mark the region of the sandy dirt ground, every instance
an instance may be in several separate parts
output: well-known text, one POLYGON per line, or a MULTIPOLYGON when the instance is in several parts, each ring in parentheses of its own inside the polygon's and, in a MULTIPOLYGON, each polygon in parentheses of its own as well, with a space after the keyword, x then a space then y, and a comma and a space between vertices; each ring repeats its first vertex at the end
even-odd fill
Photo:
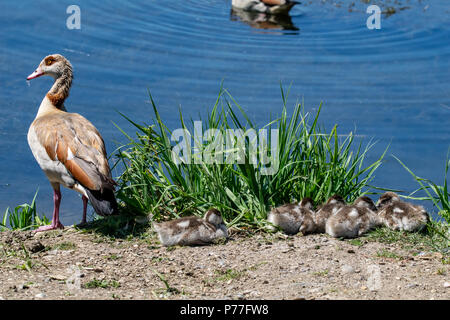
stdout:
POLYGON ((259 233, 253 235, 234 233, 227 242, 204 247, 161 247, 154 233, 145 239, 133 238, 129 240, 112 238, 71 228, 65 230, 34 234, 30 232, 0 232, 0 299, 234 299, 238 300, 287 299, 450 299, 450 267, 440 253, 405 247, 398 244, 386 244, 370 241, 345 241, 331 238, 325 235, 293 236, 259 233))

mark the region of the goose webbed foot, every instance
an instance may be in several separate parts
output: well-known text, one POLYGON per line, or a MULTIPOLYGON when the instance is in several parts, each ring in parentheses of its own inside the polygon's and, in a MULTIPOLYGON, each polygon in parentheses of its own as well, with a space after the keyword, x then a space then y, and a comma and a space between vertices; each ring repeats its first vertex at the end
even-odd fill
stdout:
POLYGON ((59 221, 55 223, 53 221, 52 224, 44 226, 39 227, 38 229, 34 230, 35 233, 45 231, 61 229, 64 229, 64 227, 59 221))

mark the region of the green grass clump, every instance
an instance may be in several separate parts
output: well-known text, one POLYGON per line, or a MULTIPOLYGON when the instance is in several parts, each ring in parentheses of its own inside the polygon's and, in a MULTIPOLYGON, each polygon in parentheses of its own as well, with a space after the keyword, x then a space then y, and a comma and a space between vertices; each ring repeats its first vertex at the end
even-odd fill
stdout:
POLYGON ((41 217, 37 214, 36 208, 36 204, 35 200, 38 192, 36 192, 33 199, 31 204, 23 204, 16 207, 12 210, 8 207, 3 215, 2 219, 0 221, 0 231, 9 230, 27 230, 36 228, 40 226, 50 224, 49 220, 45 216, 41 217))
POLYGON ((350 239, 348 242, 353 245, 356 246, 363 246, 364 244, 364 242, 362 240, 358 239, 350 239))
POLYGON ((324 277, 328 276, 329 272, 329 270, 328 269, 324 269, 326 270, 318 271, 313 273, 314 276, 324 277))
MULTIPOLYGON (((118 159, 116 165, 123 165, 124 171, 118 180, 120 185, 118 196, 125 206, 124 211, 139 215, 150 215, 156 221, 193 214, 203 214, 210 206, 219 209, 228 225, 265 227, 267 211, 273 206, 310 197, 318 204, 325 202, 330 196, 336 193, 351 201, 370 190, 370 183, 376 170, 381 164, 384 154, 370 164, 365 163, 366 157, 373 144, 356 143, 352 132, 342 137, 335 126, 328 132, 319 126, 319 117, 322 107, 312 114, 305 111, 299 103, 295 105, 291 116, 288 116, 285 93, 282 89, 282 106, 279 117, 263 126, 256 126, 245 112, 226 90, 221 90, 211 111, 205 119, 201 120, 204 134, 209 129, 216 129, 225 136, 226 131, 241 129, 243 133, 252 128, 258 133, 260 129, 267 129, 266 144, 259 150, 262 140, 258 141, 257 162, 255 166, 248 152, 250 139, 245 141, 247 153, 241 155, 241 163, 194 163, 177 163, 172 154, 173 145, 171 141, 172 131, 165 125, 151 96, 151 100, 156 120, 152 125, 138 124, 127 118, 137 128, 136 138, 130 136, 121 130, 128 140, 127 144, 120 147, 116 155, 118 159), (271 156, 278 159, 278 172, 266 176, 262 171, 265 167, 262 162, 271 156), (271 149, 272 142, 277 142, 278 150, 271 149), (278 129, 278 135, 272 133, 271 129, 278 129)), ((217 148, 220 138, 215 137, 196 146, 199 151, 207 152, 214 157, 231 156, 236 149, 217 148)), ((180 111, 178 127, 186 129, 195 127, 192 120, 188 125, 180 111)), ((270 165, 276 164, 271 160, 270 165)))
POLYGON ((402 256, 394 252, 390 251, 386 249, 381 249, 383 250, 379 250, 376 255, 381 258, 399 259, 399 260, 403 258, 402 256))
POLYGON ((216 270, 216 276, 217 274, 216 280, 219 281, 227 281, 235 279, 238 279, 244 275, 245 275, 246 271, 247 270, 241 270, 243 271, 231 269, 226 269, 228 270, 216 270))
POLYGON ((118 281, 114 280, 102 280, 94 279, 84 284, 84 288, 89 289, 100 288, 105 289, 112 288, 116 288, 120 287, 120 283, 118 281))
POLYGON ((161 274, 157 271, 153 269, 152 270, 156 275, 164 284, 165 288, 163 290, 159 290, 159 293, 170 294, 177 294, 181 292, 176 288, 171 286, 170 285, 167 279, 161 274))

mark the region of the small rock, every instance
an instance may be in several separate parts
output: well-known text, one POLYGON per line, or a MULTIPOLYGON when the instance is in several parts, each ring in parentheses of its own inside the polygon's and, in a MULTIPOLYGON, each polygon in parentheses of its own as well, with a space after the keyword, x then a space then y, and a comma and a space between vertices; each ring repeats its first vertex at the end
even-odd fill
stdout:
POLYGON ((311 290, 310 288, 309 293, 313 294, 317 293, 322 289, 318 288, 314 288, 312 289, 311 290))
POLYGON ((28 245, 28 250, 33 253, 36 253, 41 251, 45 249, 45 246, 39 241, 33 241, 32 243, 28 245))
POLYGON ((354 254, 356 252, 352 249, 350 249, 346 251, 348 252, 346 253, 350 253, 354 254))
POLYGON ((265 281, 264 279, 263 284, 268 284, 269 283, 266 279, 265 281))
POLYGON ((219 260, 218 263, 219 266, 223 268, 224 266, 225 268, 226 264, 224 260, 219 260))
POLYGON ((98 273, 103 272, 103 269, 98 267, 84 267, 84 270, 89 271, 93 271, 98 273))
POLYGON ((0 296, 0 300, 6 300, 1 296, 0 296))
POLYGON ((303 296, 300 296, 296 297, 292 300, 303 301, 301 300, 305 300, 307 299, 303 296))
POLYGON ((45 238, 47 237, 47 233, 45 232, 35 232, 34 234, 34 238, 40 239, 45 238))
POLYGON ((450 282, 445 282, 443 286, 445 287, 443 288, 450 288, 450 282))
POLYGON ((17 286, 17 289, 20 290, 24 290, 29 288, 30 287, 25 284, 21 284, 17 286))
POLYGON ((405 287, 409 289, 409 288, 413 288, 418 287, 418 284, 412 283, 409 284, 408 283, 405 287))
POLYGON ((37 298, 45 298, 46 296, 47 295, 43 293, 39 293, 34 296, 37 298))
POLYGON ((347 274, 353 273, 354 272, 354 268, 352 266, 348 265, 343 265, 341 268, 342 273, 347 274))

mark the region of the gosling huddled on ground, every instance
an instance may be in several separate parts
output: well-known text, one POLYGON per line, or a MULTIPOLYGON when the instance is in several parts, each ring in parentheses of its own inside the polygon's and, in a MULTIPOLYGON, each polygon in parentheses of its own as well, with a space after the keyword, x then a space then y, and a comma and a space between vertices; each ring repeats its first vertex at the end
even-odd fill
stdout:
POLYGON ((321 233, 325 233, 325 227, 326 223, 330 216, 334 215, 337 211, 346 205, 345 201, 341 196, 336 194, 329 198, 327 202, 323 205, 317 208, 317 210, 314 216, 314 219, 316 227, 316 232, 321 233))
POLYGON ((195 216, 186 217, 170 221, 159 223, 154 223, 154 227, 159 237, 160 241, 164 246, 183 245, 206 245, 212 243, 217 239, 222 238, 228 238, 228 232, 223 220, 220 212, 216 209, 209 209, 206 213, 203 219, 195 216))
POLYGON ((313 207, 313 201, 309 198, 304 198, 300 203, 286 204, 273 209, 269 212, 267 221, 274 225, 269 227, 271 230, 275 230, 275 226, 277 226, 287 234, 296 234, 300 231, 303 235, 315 232, 315 228, 313 207))
POLYGON ((396 193, 392 192, 385 192, 379 199, 377 203, 378 214, 384 225, 394 230, 419 231, 425 227, 429 220, 429 216, 424 208, 419 205, 415 205, 402 201, 396 193))
POLYGON ((377 209, 375 205, 371 199, 365 196, 361 196, 355 201, 353 205, 346 205, 342 207, 326 221, 326 233, 331 236, 337 238, 354 238, 362 235, 371 229, 381 225, 381 220, 376 213, 377 209))

